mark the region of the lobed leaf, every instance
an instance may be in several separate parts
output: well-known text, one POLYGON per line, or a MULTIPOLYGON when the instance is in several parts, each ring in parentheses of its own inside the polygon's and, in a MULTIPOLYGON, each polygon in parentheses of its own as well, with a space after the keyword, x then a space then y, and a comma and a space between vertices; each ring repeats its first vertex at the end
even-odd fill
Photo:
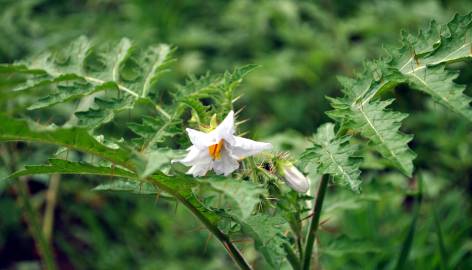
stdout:
POLYGON ((253 238, 255 242, 255 246, 258 251, 262 253, 266 261, 275 269, 280 269, 286 255, 283 245, 287 243, 287 239, 280 233, 289 228, 288 227, 286 221, 281 216, 270 216, 266 214, 260 214, 252 216, 245 220, 240 222, 242 231, 253 238))
POLYGON ((0 69, 0 74, 13 73, 25 74, 26 79, 13 86, 13 91, 35 90, 46 88, 49 92, 28 108, 32 110, 39 109, 83 97, 107 90, 125 92, 124 97, 106 100, 95 98, 95 106, 83 112, 78 112, 76 116, 80 117, 79 125, 91 127, 96 127, 111 120, 116 112, 133 107, 137 99, 146 97, 159 78, 168 71, 167 67, 173 61, 171 57, 173 49, 165 44, 153 46, 143 49, 133 46, 129 40, 125 38, 116 44, 108 43, 93 43, 84 37, 80 37, 69 45, 64 48, 40 54, 24 62, 13 65, 3 65, 0 69))
POLYGON ((209 185, 213 189, 224 194, 226 197, 231 199, 236 207, 236 209, 224 209, 230 211, 232 216, 237 215, 238 219, 245 220, 250 217, 253 211, 255 206, 260 202, 260 197, 265 193, 265 189, 260 185, 247 181, 243 181, 229 178, 213 177, 208 179, 202 179, 198 180, 201 184, 209 185))
POLYGON ((40 174, 66 174, 89 175, 93 175, 112 176, 123 177, 131 179, 137 179, 137 177, 134 173, 124 169, 116 167, 95 166, 84 162, 73 162, 65 160, 59 159, 49 159, 49 164, 45 165, 26 165, 24 169, 11 174, 8 178, 16 178, 22 176, 40 174))
POLYGON ((74 127, 69 128, 46 127, 24 120, 20 120, 9 117, 0 113, 0 141, 28 141, 63 146, 67 148, 88 153, 102 158, 118 164, 126 164, 132 157, 132 153, 120 148, 111 148, 99 142, 89 134, 87 129, 74 127))
POLYGON ((457 72, 453 72, 446 69, 446 64, 462 60, 471 57, 472 35, 472 13, 462 16, 456 15, 449 23, 442 28, 433 22, 416 36, 403 34, 403 46, 391 54, 389 58, 367 63, 365 70, 354 79, 340 77, 345 97, 341 98, 330 99, 334 110, 328 113, 334 120, 341 123, 342 131, 351 130, 369 139, 375 150, 406 175, 411 176, 413 169, 413 160, 416 155, 408 148, 408 143, 412 140, 412 136, 404 134, 400 131, 401 122, 407 115, 386 109, 394 100, 381 101, 377 98, 385 91, 392 89, 398 84, 407 82, 414 88, 429 94, 438 103, 472 121, 472 111, 470 105, 472 99, 464 94, 464 87, 456 84, 454 80, 457 76, 457 72))
POLYGON ((321 174, 330 174, 336 181, 342 185, 347 185, 354 191, 359 191, 361 182, 359 178, 360 174, 359 165, 359 161, 354 157, 357 150, 355 146, 349 144, 350 137, 348 136, 337 138, 334 131, 334 124, 330 123, 326 123, 318 128, 317 132, 314 137, 314 145, 312 148, 308 148, 302 155, 302 159, 312 161, 317 168, 317 172, 321 174))
POLYGON ((95 187, 93 190, 98 191, 114 191, 129 192, 137 194, 158 194, 159 190, 153 185, 149 183, 143 182, 130 181, 122 180, 115 180, 115 181, 108 183, 101 184, 95 187))

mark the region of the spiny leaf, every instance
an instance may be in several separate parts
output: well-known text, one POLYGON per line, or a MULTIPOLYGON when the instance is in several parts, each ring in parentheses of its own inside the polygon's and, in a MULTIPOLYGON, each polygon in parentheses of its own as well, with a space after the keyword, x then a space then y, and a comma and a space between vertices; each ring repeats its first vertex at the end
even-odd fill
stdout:
POLYGON ((174 150, 167 148, 157 148, 157 149, 144 153, 139 152, 135 153, 137 161, 135 166, 138 174, 141 178, 145 178, 153 174, 158 171, 164 173, 169 173, 171 168, 171 160, 181 157, 184 151, 182 150, 174 150))
MULTIPOLYGON (((44 82, 51 91, 49 95, 42 97, 33 104, 28 107, 29 110, 39 109, 51 106, 60 103, 89 95, 102 90, 111 89, 115 88, 115 84, 104 84, 97 87, 77 76, 73 74, 65 74, 57 77, 50 81, 44 82)), ((33 86, 35 87, 39 87, 42 85, 40 84, 33 86)))
POLYGON ((458 85, 453 82, 457 75, 453 72, 449 71, 444 68, 447 63, 459 61, 472 56, 472 13, 462 16, 456 15, 440 32, 438 26, 434 23, 431 24, 429 29, 421 32, 418 38, 410 37, 404 40, 404 46, 393 54, 390 64, 398 69, 414 87, 432 96, 434 100, 455 112, 462 115, 472 122, 472 111, 469 105, 471 100, 470 98, 463 94, 463 87, 458 85))
POLYGON ((342 185, 347 185, 354 191, 359 191, 360 182, 359 177, 360 173, 359 166, 359 161, 354 158, 357 148, 354 146, 349 144, 350 137, 346 136, 337 139, 334 130, 334 124, 330 123, 327 123, 318 128, 317 132, 314 137, 314 146, 306 150, 302 156, 302 159, 312 160, 317 167, 318 174, 328 174, 334 177, 335 180, 342 185))
POLYGON ((471 98, 467 96, 463 93, 464 87, 456 84, 452 81, 457 77, 457 73, 445 69, 445 64, 462 60, 472 56, 472 12, 464 16, 457 15, 446 25, 442 31, 438 31, 438 26, 434 23, 416 39, 412 37, 404 41, 405 45, 394 55, 390 64, 397 67, 414 88, 422 91, 432 96, 434 100, 451 110, 459 114, 472 121, 472 110, 470 107, 471 98), (402 61, 394 60, 399 54, 403 54, 402 61), (407 58, 403 57, 406 55, 410 56, 407 58))
POLYGON ((32 110, 48 107, 56 104, 83 97, 106 90, 125 92, 124 97, 117 100, 109 100, 105 103, 96 98, 95 106, 84 112, 77 113, 81 118, 78 124, 96 127, 111 120, 117 111, 132 108, 138 98, 145 98, 160 77, 166 72, 169 65, 172 61, 171 55, 173 50, 167 45, 163 44, 142 49, 132 46, 131 42, 125 38, 117 43, 92 43, 86 37, 81 37, 64 48, 43 53, 19 64, 13 65, 5 65, 1 67, 0 75, 7 72, 25 74, 26 79, 18 83, 12 90, 16 91, 41 89, 45 88, 49 90, 48 94, 28 108, 32 110))
POLYGON ((262 186, 251 182, 232 179, 216 177, 213 177, 209 179, 200 179, 199 181, 200 183, 208 185, 213 189, 224 194, 226 197, 230 198, 237 207, 234 209, 230 209, 232 215, 237 215, 240 219, 245 220, 250 216, 253 211, 256 204, 260 202, 260 196, 264 194, 264 190, 262 186))
POLYGON ((129 192, 137 194, 156 194, 160 191, 153 185, 149 183, 143 182, 130 181, 120 180, 115 180, 114 182, 101 184, 95 187, 93 190, 98 191, 116 191, 129 192))
POLYGON ((28 165, 22 170, 20 170, 7 177, 10 178, 16 178, 22 176, 28 175, 43 174, 78 174, 83 175, 88 174, 92 175, 113 176, 125 177, 131 179, 137 179, 137 176, 133 173, 129 171, 116 167, 95 166, 84 162, 73 162, 65 160, 59 159, 49 159, 49 164, 45 165, 28 165))
POLYGON ((406 175, 411 177, 413 170, 413 160, 417 155, 408 147, 408 143, 412 140, 413 136, 404 134, 400 131, 401 121, 407 117, 407 114, 385 110, 394 100, 388 100, 384 101, 372 101, 361 106, 352 108, 351 118, 354 129, 359 131, 364 137, 369 138, 378 152, 406 175))
POLYGON ((29 69, 38 70, 43 70, 53 78, 66 74, 73 74, 95 85, 100 85, 106 82, 114 82, 120 90, 135 96, 140 95, 147 94, 152 84, 162 73, 171 60, 170 57, 172 50, 168 45, 164 45, 152 46, 146 49, 142 49, 132 46, 130 41, 125 38, 116 44, 107 43, 101 44, 95 44, 91 42, 85 37, 82 36, 65 48, 50 52, 43 53, 33 58, 25 64, 29 69))
POLYGON ((106 99, 97 97, 94 98, 94 105, 86 111, 79 111, 75 112, 75 115, 78 119, 78 126, 91 127, 97 127, 101 125, 109 122, 114 119, 116 113, 120 112, 120 111, 132 109, 134 105, 136 100, 129 96, 118 98, 110 98, 106 99))
POLYGON ((131 159, 132 155, 131 153, 120 148, 111 148, 99 142, 89 134, 87 129, 79 128, 67 128, 47 127, 21 120, 12 118, 0 113, 0 141, 29 141, 50 144, 63 146, 67 148, 92 154, 97 156, 119 164, 124 164, 131 159))
POLYGON ((181 201, 191 208, 192 213, 196 215, 201 215, 205 217, 211 224, 216 225, 221 218, 214 212, 209 209, 203 204, 198 200, 193 191, 194 188, 199 184, 194 178, 184 175, 177 175, 169 176, 164 174, 160 172, 155 172, 152 176, 148 177, 154 182, 164 191, 176 197, 181 201))
POLYGON ((418 89, 430 95, 439 103, 472 121, 472 111, 469 104, 472 99, 463 94, 464 87, 456 85, 453 81, 458 74, 445 69, 445 64, 471 57, 472 27, 472 12, 464 16, 456 16, 441 30, 435 22, 431 23, 427 29, 421 31, 417 37, 404 34, 404 46, 391 54, 389 58, 367 63, 365 70, 354 79, 340 78, 345 98, 330 99, 334 110, 328 113, 332 118, 340 122, 343 130, 352 130, 359 133, 370 140, 377 151, 405 174, 411 176, 415 154, 409 149, 408 144, 412 137, 399 132, 402 120, 407 116, 404 114, 385 110, 392 101, 380 101, 376 98, 386 90, 393 89, 396 85, 406 82, 412 85, 414 89, 418 89))
POLYGON ((143 120, 142 124, 132 124, 131 129, 137 134, 142 136, 141 141, 143 141, 143 149, 146 153, 156 147, 163 146, 166 140, 174 137, 182 131, 182 116, 189 107, 192 111, 194 117, 192 121, 195 119, 198 125, 204 125, 208 124, 213 114, 217 113, 225 113, 232 109, 233 96, 233 92, 236 86, 240 84, 244 76, 256 67, 255 64, 237 68, 231 73, 228 72, 223 75, 215 75, 211 76, 208 74, 199 78, 190 78, 186 85, 178 87, 178 91, 173 94, 173 106, 169 106, 165 107, 166 113, 151 121, 149 119, 143 120), (210 105, 205 105, 201 100, 208 99, 212 101, 210 105))
POLYGON ((211 117, 212 113, 208 111, 206 107, 199 106, 194 106, 196 100, 200 104, 200 99, 207 98, 213 101, 212 105, 224 109, 225 112, 231 110, 233 101, 233 93, 236 87, 239 86, 245 76, 257 67, 257 65, 247 65, 235 69, 231 72, 227 72, 222 75, 213 75, 207 74, 199 78, 191 77, 184 86, 179 87, 179 91, 175 94, 175 100, 179 102, 183 101, 185 105, 190 107, 195 110, 201 121, 207 120, 211 117))
POLYGON ((414 88, 416 88, 432 96, 435 101, 443 105, 450 110, 459 114, 472 121, 472 111, 469 105, 472 99, 472 98, 464 94, 465 86, 454 83, 454 81, 459 74, 456 72, 446 70, 444 64, 432 66, 422 70, 418 70, 409 74, 411 77, 410 82, 414 88))
POLYGON ((280 269, 282 263, 286 255, 286 253, 283 247, 287 240, 281 233, 283 231, 288 228, 286 220, 279 216, 271 216, 264 214, 261 214, 252 216, 245 220, 240 222, 242 231, 253 238, 255 242, 255 246, 258 251, 262 253, 266 261, 275 269, 280 269))

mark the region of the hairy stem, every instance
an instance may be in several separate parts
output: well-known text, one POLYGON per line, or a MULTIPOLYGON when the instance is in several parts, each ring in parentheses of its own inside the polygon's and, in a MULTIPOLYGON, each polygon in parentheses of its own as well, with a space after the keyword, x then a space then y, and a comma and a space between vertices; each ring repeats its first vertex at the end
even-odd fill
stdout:
POLYGON ((310 268, 311 261, 313 248, 316 236, 317 230, 318 230, 322 207, 326 192, 328 184, 329 179, 328 175, 323 175, 321 179, 317 193, 313 210, 314 212, 311 220, 309 229, 307 235, 304 256, 302 270, 309 270, 310 268))
POLYGON ((253 179, 252 180, 256 183, 260 183, 259 178, 257 171, 258 166, 257 165, 254 158, 253 157, 249 157, 247 158, 249 165, 249 166, 252 176, 253 179))

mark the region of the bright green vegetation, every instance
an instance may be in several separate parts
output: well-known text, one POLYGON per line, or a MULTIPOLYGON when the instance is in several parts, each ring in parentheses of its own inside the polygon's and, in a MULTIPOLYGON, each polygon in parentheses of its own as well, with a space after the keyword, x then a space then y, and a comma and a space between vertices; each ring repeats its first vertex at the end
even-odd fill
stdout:
POLYGON ((246 1, 173 1, 97 1, 62 3, 50 1, 3 1, 0 13, 0 105, 0 210, 0 267, 28 267, 94 269, 219 269, 231 267, 245 269, 468 269, 472 264, 471 219, 472 153, 472 91, 472 12, 468 0, 447 4, 431 1, 358 3, 338 1, 322 4, 289 0, 256 2, 246 1), (185 174, 188 168, 170 161, 182 157, 190 144, 185 128, 204 129, 216 120, 221 121, 230 110, 237 111, 238 133, 273 143, 275 151, 242 160, 240 170, 225 178, 211 173, 199 179, 185 174), (309 177, 312 186, 308 194, 295 193, 285 183, 277 165, 290 160, 309 177))

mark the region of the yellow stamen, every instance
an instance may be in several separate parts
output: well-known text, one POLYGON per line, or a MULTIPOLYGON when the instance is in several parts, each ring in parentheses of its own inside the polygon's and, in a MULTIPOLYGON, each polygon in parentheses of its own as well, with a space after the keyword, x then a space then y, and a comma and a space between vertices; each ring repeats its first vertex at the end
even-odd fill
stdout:
POLYGON ((224 140, 221 140, 217 143, 219 144, 215 144, 208 147, 208 150, 210 155, 213 160, 217 160, 221 158, 221 150, 223 146, 224 142, 224 140))

